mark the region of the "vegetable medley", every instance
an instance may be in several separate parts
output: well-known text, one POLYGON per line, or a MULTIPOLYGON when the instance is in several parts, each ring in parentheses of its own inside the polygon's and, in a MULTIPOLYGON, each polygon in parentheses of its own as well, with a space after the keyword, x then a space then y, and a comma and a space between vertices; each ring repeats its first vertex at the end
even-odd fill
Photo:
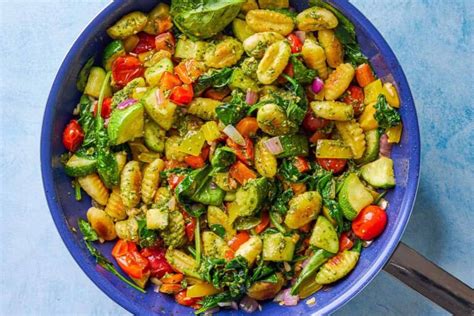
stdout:
POLYGON ((250 313, 260 307, 257 301, 273 299, 283 305, 294 305, 326 285, 344 278, 356 265, 362 249, 383 232, 387 222, 385 190, 395 186, 393 162, 390 158, 391 145, 400 141, 402 126, 397 109, 400 105, 397 91, 393 84, 376 78, 368 60, 359 49, 353 24, 338 11, 322 1, 313 1, 310 8, 298 13, 289 7, 288 0, 220 0, 194 1, 174 0, 170 6, 160 3, 150 12, 130 12, 106 30, 112 39, 103 52, 101 60, 90 59, 79 74, 77 87, 83 94, 71 120, 63 133, 65 172, 72 177, 77 200, 84 190, 93 200, 85 219, 78 222, 87 247, 100 265, 142 293, 151 282, 159 292, 174 295, 177 303, 197 309, 196 313, 215 312, 220 308, 240 308, 250 313), (112 263, 93 246, 97 242, 115 242, 112 255, 117 264, 112 263), (125 277, 116 269, 116 264, 129 277, 125 277))

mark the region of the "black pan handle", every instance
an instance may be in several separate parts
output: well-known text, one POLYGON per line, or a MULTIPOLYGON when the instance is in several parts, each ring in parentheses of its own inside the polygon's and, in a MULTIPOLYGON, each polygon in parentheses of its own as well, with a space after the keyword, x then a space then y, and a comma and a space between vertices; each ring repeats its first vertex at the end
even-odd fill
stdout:
POLYGON ((387 264, 384 268, 384 270, 446 310, 455 315, 474 315, 474 290, 460 280, 439 267, 417 252, 405 244, 401 242, 398 246, 387 264))

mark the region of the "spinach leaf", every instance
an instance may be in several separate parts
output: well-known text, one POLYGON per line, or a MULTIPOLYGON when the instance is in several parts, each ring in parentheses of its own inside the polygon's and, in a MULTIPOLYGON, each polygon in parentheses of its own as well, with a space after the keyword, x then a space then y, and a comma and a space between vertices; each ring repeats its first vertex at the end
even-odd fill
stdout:
POLYGON ((218 206, 222 204, 224 199, 225 193, 223 190, 214 183, 212 178, 209 173, 208 177, 203 186, 202 186, 192 195, 191 199, 195 202, 201 203, 205 205, 209 205, 218 206))
POLYGON ((138 243, 142 248, 151 247, 155 245, 158 237, 156 231, 152 230, 149 230, 146 225, 146 219, 144 218, 137 218, 138 228, 138 233, 139 241, 138 243))
POLYGON ((281 214, 281 215, 285 215, 288 210, 288 205, 289 201, 293 198, 294 194, 292 190, 291 189, 287 189, 287 190, 281 193, 276 199, 274 203, 271 207, 271 212, 275 212, 281 214))
POLYGON ((377 103, 375 105, 376 112, 374 116, 378 123, 379 128, 386 129, 400 124, 401 118, 398 112, 388 104, 384 95, 380 94, 377 99, 377 103))
POLYGON ((317 71, 307 68, 302 61, 298 58, 300 56, 297 54, 293 54, 290 58, 290 62, 292 63, 294 71, 294 80, 295 80, 301 85, 307 85, 312 83, 314 79, 317 75, 317 71))
MULTIPOLYGON (((95 140, 97 148, 97 170, 105 185, 110 188, 118 184, 120 175, 119 175, 117 162, 113 154, 110 149, 109 139, 106 130, 104 126, 104 122, 101 115, 97 115, 95 119, 95 140)), ((106 87, 109 83, 109 81, 112 73, 108 72, 101 89, 97 106, 97 113, 101 113, 102 106, 106 87)))
POLYGON ((246 0, 173 0, 171 3, 171 13, 175 26, 185 34, 193 38, 210 38, 223 30, 239 14, 241 6, 246 0))
POLYGON ((174 168, 166 170, 160 172, 160 177, 164 179, 173 174, 180 175, 186 175, 190 173, 190 172, 194 170, 190 168, 174 168))
POLYGON ((306 114, 308 105, 306 94, 302 85, 299 84, 296 80, 285 74, 283 74, 289 83, 290 90, 294 95, 298 97, 298 102, 292 102, 287 106, 286 111, 287 117, 297 125, 295 126, 300 126, 302 123, 306 114))
POLYGON ((83 235, 83 239, 86 241, 95 241, 99 239, 97 234, 96 232, 91 226, 88 222, 80 218, 78 221, 78 226, 80 230, 83 235))
POLYGON ((213 232, 222 238, 224 238, 226 233, 226 232, 223 226, 219 224, 212 224, 214 225, 210 225, 210 228, 212 232, 213 232))
POLYGON ((338 10, 333 7, 329 4, 321 0, 310 0, 310 5, 323 7, 331 11, 337 17, 339 22, 338 26, 334 30, 335 34, 342 44, 344 48, 345 58, 354 65, 359 65, 363 63, 367 63, 368 61, 361 51, 356 39, 356 34, 354 25, 338 10))
POLYGON ((211 164, 214 168, 216 173, 217 172, 222 171, 231 165, 235 162, 236 158, 235 152, 230 148, 226 146, 222 146, 222 147, 217 148, 211 160, 211 164))
POLYGON ((89 58, 83 67, 80 71, 77 79, 76 86, 79 91, 82 92, 84 91, 87 83, 90 72, 91 69, 94 63, 94 57, 89 58))
POLYGON ((225 291, 214 295, 206 296, 204 298, 200 303, 201 304, 201 308, 195 311, 195 314, 199 314, 203 313, 208 310, 218 306, 218 303, 232 301, 240 297, 233 297, 229 291, 225 291))
POLYGON ((235 124, 241 120, 246 114, 248 107, 247 103, 245 101, 245 97, 243 93, 235 89, 232 93, 232 99, 228 102, 221 105, 216 108, 216 114, 220 121, 221 121, 226 125, 235 124))
POLYGON ((270 282, 271 283, 275 283, 277 282, 272 282, 274 276, 276 279, 275 270, 275 269, 267 264, 262 258, 259 262, 257 267, 253 270, 253 273, 250 279, 250 284, 252 284, 255 282, 265 280, 270 282))
POLYGON ((276 12, 281 13, 290 17, 294 20, 295 20, 298 14, 296 11, 292 11, 287 8, 272 8, 274 9, 269 9, 276 12))
POLYGON ((231 76, 234 70, 230 68, 222 68, 224 69, 212 71, 205 74, 200 77, 197 82, 194 86, 194 92, 197 96, 209 88, 213 87, 214 88, 222 88, 226 86, 229 82, 231 76))
POLYGON ((280 166, 278 170, 278 174, 280 175, 286 180, 293 183, 298 182, 304 182, 307 176, 299 171, 295 165, 293 161, 297 158, 291 157, 291 158, 283 159, 280 166))
POLYGON ((82 148, 86 148, 90 147, 94 145, 96 139, 95 130, 95 120, 93 114, 93 101, 86 95, 82 95, 80 99, 79 106, 79 117, 78 122, 81 126, 84 132, 84 140, 82 144, 82 148))

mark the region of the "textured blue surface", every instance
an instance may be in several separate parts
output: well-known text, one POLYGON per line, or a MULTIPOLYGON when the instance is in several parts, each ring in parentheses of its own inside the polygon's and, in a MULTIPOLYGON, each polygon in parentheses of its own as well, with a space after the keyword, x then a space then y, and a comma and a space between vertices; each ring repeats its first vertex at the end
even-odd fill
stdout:
MULTIPOLYGON (((2 57, 0 66, 1 128, 1 184, 2 218, 1 243, 2 248, 1 271, 2 293, 0 311, 4 314, 127 314, 124 310, 111 301, 88 280, 73 261, 55 231, 43 197, 38 166, 38 140, 42 113, 52 80, 67 50, 85 25, 108 2, 102 1, 80 1, 18 2, 20 6, 12 6, 12 1, 7 5, 1 1, 2 57)), ((423 143, 423 159, 422 178, 417 205, 404 238, 406 242, 472 286, 474 281, 470 260, 473 256, 471 226, 474 217, 467 204, 473 197, 473 133, 472 77, 473 65, 467 60, 472 56, 473 38, 472 31, 474 7, 470 1, 447 4, 429 1, 352 1, 383 34, 397 55, 409 80, 419 113, 423 143)), ((386 275, 380 274, 364 292, 338 313, 342 315, 371 313, 402 314, 443 314, 441 310, 386 275)))

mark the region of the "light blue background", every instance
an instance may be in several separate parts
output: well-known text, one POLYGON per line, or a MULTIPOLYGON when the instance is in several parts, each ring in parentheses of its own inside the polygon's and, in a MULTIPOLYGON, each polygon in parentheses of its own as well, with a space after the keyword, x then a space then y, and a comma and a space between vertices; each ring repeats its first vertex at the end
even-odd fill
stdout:
MULTIPOLYGON (((0 1, 0 115, 1 119, 0 142, 0 226, 0 271, 1 279, 0 315, 59 315, 76 314, 99 315, 127 315, 126 311, 109 299, 84 275, 68 253, 55 229, 44 198, 39 163, 39 137, 44 106, 54 77, 67 51, 85 26, 109 1, 60 0, 42 1, 0 1)), ((417 106, 422 136, 422 167, 420 187, 414 213, 402 240, 470 285, 474 286, 473 260, 474 256, 473 235, 474 213, 472 206, 474 194, 474 79, 473 52, 474 1, 382 0, 351 0, 380 31, 394 50, 408 78, 417 106)), ((378 277, 356 298, 339 311, 337 315, 445 315, 444 311, 382 271, 378 277)))

